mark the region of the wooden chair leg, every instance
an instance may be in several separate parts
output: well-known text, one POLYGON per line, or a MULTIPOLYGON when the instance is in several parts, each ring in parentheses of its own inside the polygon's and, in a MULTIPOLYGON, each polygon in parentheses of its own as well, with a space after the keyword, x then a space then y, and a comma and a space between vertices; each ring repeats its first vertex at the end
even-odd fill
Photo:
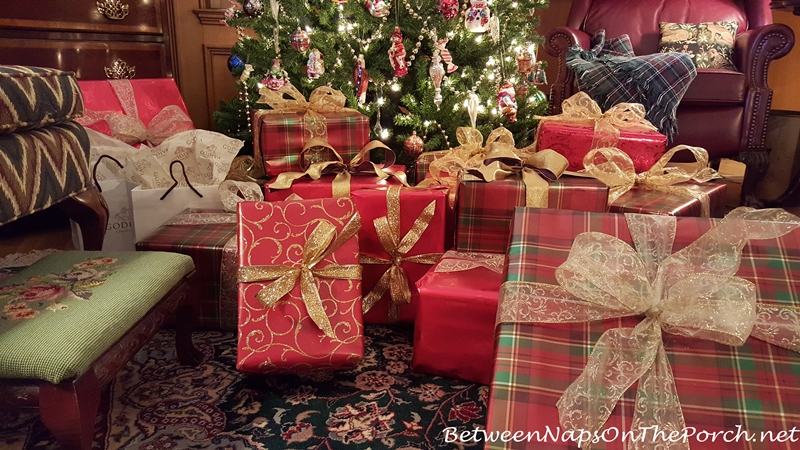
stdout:
POLYGON ((203 354, 195 346, 192 340, 192 333, 194 329, 193 308, 189 305, 185 304, 177 309, 175 316, 176 320, 176 332, 175 341, 178 360, 182 364, 194 366, 199 365, 203 360, 203 354))
POLYGON ((40 385, 39 392, 39 404, 41 420, 54 436, 63 450, 90 450, 92 446, 94 426, 100 402, 100 387, 92 369, 74 381, 63 382, 57 385, 45 382, 40 385))
POLYGON ((80 225, 85 250, 102 250, 103 242, 108 222, 109 212, 105 200, 94 185, 85 191, 61 202, 58 206, 66 215, 80 225))
POLYGON ((758 208, 763 207, 763 203, 757 199, 755 192, 757 186, 763 179, 767 172, 769 165, 769 153, 766 151, 752 151, 748 152, 740 152, 737 159, 746 166, 742 187, 740 205, 758 208))

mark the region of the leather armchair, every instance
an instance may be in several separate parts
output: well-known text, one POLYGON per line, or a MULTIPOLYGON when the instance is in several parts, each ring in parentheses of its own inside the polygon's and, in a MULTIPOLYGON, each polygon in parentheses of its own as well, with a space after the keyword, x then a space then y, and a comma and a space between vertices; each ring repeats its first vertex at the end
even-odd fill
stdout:
POLYGON ((698 69, 697 76, 688 89, 677 110, 678 132, 669 146, 686 144, 705 148, 713 161, 725 157, 743 162, 747 167, 742 189, 742 205, 760 206, 754 194, 755 187, 765 174, 769 164, 768 151, 765 145, 767 121, 773 92, 766 83, 770 61, 787 55, 794 43, 793 31, 785 25, 773 24, 768 0, 574 0, 565 26, 552 29, 546 35, 545 50, 558 59, 558 73, 549 93, 553 114, 559 113, 562 101, 576 92, 574 75, 566 66, 565 57, 569 48, 576 45, 588 50, 592 34, 605 28, 607 40, 625 34, 630 36, 636 55, 657 53, 660 36, 659 22, 696 23, 716 21, 737 21, 739 25, 734 51, 734 63, 739 71, 716 69, 698 69))

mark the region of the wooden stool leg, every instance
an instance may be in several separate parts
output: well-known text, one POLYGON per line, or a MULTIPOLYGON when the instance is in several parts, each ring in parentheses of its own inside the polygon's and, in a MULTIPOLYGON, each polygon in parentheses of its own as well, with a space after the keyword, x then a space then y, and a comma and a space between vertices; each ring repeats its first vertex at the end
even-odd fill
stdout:
POLYGON ((80 225, 85 250, 94 250, 98 251, 102 250, 103 243, 107 225, 108 225, 108 208, 104 199, 94 185, 82 193, 65 200, 58 204, 59 208, 70 218, 80 225))
POLYGON ((100 387, 94 372, 91 370, 79 378, 71 382, 63 382, 57 385, 45 382, 40 385, 39 392, 39 403, 41 419, 44 424, 51 432, 64 450, 90 450, 92 446, 94 426, 100 402, 100 387))

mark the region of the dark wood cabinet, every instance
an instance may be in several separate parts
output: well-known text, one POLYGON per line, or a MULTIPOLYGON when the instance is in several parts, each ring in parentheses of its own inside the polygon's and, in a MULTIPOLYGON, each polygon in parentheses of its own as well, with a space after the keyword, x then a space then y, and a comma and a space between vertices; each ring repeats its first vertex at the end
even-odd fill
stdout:
POLYGON ((12 64, 51 67, 75 72, 80 79, 102 79, 114 77, 114 73, 142 78, 175 77, 173 43, 171 37, 171 15, 170 0, 39 0, 34 3, 3 0, 0 15, 0 64, 12 64), (127 67, 128 70, 113 70, 127 67))

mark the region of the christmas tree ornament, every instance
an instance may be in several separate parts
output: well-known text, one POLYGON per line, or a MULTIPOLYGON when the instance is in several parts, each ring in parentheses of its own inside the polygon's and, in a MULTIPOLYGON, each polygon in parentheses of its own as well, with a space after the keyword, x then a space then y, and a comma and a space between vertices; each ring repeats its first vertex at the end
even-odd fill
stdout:
POLYGON ((429 74, 433 81, 435 89, 435 95, 433 101, 439 109, 443 99, 441 95, 441 84, 445 74, 445 70, 441 62, 441 57, 438 49, 435 49, 432 59, 431 65, 429 69, 429 74))
POLYGON ((404 47, 402 33, 399 27, 396 27, 390 39, 392 44, 388 52, 390 63, 394 71, 395 77, 401 77, 408 74, 407 64, 405 59, 406 55, 406 51, 404 47))
POLYGON ((276 91, 278 90, 288 83, 288 74, 281 66, 281 59, 273 59, 271 67, 267 74, 266 78, 262 80, 262 84, 271 90, 276 91))
POLYGON ((523 80, 518 81, 514 86, 516 94, 521 97, 525 97, 528 93, 528 84, 523 80))
POLYGON ((355 65, 353 77, 354 76, 353 82, 355 89, 355 93, 359 104, 365 104, 366 100, 366 96, 369 79, 363 54, 359 54, 355 65))
POLYGON ((508 119, 509 123, 515 123, 516 121, 517 110, 516 95, 514 87, 510 81, 506 80, 499 86, 497 96, 498 106, 503 115, 508 119))
POLYGON ((237 55, 230 55, 227 61, 227 65, 230 72, 234 74, 243 69, 245 64, 243 59, 237 55))
POLYGON ((247 15, 253 18, 258 18, 263 14, 264 10, 264 3, 260 0, 246 0, 243 5, 243 9, 247 15))
POLYGON ((321 52, 316 48, 311 50, 307 64, 307 75, 309 79, 317 79, 325 72, 323 58, 321 52))
POLYGON ((390 3, 386 0, 366 0, 365 6, 372 16, 375 17, 380 18, 388 16, 390 11, 390 3))
POLYGON ((500 24, 498 16, 494 14, 489 20, 489 34, 491 39, 493 43, 498 44, 500 37, 500 24))
POLYGON ((290 37, 290 45, 296 50, 300 52, 305 52, 310 46, 310 38, 308 33, 304 30, 298 27, 294 33, 290 37))
POLYGON ((441 14, 448 20, 452 19, 458 15, 459 9, 459 0, 438 0, 437 11, 441 14))
POLYGON ((449 51, 446 47, 449 39, 441 39, 436 43, 435 47, 439 52, 441 56, 441 60, 446 64, 446 73, 449 74, 453 72, 458 69, 457 65, 453 64, 451 55, 449 51))
POLYGON ((467 100, 467 107, 468 115, 470 119, 470 123, 472 128, 476 128, 477 120, 477 116, 480 104, 480 100, 478 96, 473 92, 471 92, 467 100))
POLYGON ((527 50, 523 50, 518 53, 516 57, 517 65, 517 72, 523 75, 524 77, 533 70, 532 61, 532 56, 527 50))
POLYGON ((538 104, 547 101, 547 96, 543 91, 536 89, 533 93, 530 98, 531 98, 534 104, 538 104))
POLYGON ((424 141, 416 134, 416 130, 404 141, 404 149, 407 154, 412 157, 415 158, 421 154, 424 150, 424 141))
POLYGON ((544 69, 541 61, 535 63, 532 71, 528 74, 527 79, 527 83, 537 86, 542 86, 547 84, 546 73, 544 69))
POLYGON ((490 11, 487 5, 487 0, 470 0, 470 7, 467 11, 465 19, 465 25, 467 30, 476 33, 481 33, 485 32, 489 29, 490 11))

